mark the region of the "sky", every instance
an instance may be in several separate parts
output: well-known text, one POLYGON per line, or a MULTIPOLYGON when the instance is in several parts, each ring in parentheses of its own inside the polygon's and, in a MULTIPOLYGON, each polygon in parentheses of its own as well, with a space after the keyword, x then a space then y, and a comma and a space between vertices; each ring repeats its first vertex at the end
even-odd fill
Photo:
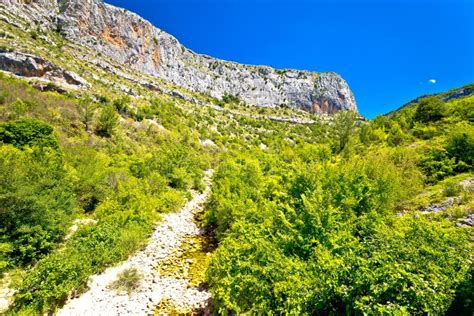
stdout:
POLYGON ((227 60, 256 65, 268 65, 278 68, 292 68, 316 71, 333 71, 339 73, 348 83, 355 96, 360 113, 369 118, 386 113, 423 94, 440 92, 474 82, 474 0, 293 0, 106 0, 106 2, 132 11, 151 21, 154 25, 176 37, 182 44, 196 52, 227 60))

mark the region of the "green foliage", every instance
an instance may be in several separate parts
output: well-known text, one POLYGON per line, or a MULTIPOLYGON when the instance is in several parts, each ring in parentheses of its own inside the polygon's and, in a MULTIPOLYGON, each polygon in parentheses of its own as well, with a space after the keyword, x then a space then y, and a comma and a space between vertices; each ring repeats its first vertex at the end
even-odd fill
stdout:
POLYGON ((228 104, 231 103, 235 103, 237 104, 241 102, 240 99, 236 96, 226 93, 225 93, 222 98, 222 100, 223 102, 228 104))
POLYGON ((383 129, 375 127, 374 124, 365 124, 363 123, 359 129, 359 139, 362 144, 367 145, 374 144, 378 144, 384 141, 387 137, 383 129))
POLYGON ((443 179, 449 176, 455 175, 456 173, 457 166, 455 158, 449 158, 445 150, 441 149, 432 149, 429 153, 424 156, 419 163, 420 167, 427 176, 428 183, 433 183, 443 179))
POLYGON ((450 197, 459 196, 461 193, 463 189, 462 185, 456 182, 447 182, 443 190, 443 195, 446 197, 450 197))
POLYGON ((119 121, 119 116, 117 112, 115 107, 110 105, 106 105, 108 106, 103 107, 99 116, 97 125, 96 129, 96 133, 101 136, 107 137, 111 137, 114 133, 118 125, 119 121))
POLYGON ((389 132, 388 136, 387 141, 390 146, 398 146, 402 144, 406 139, 406 136, 401 127, 396 123, 394 124, 393 124, 389 132))
POLYGON ((130 295, 133 291, 133 290, 137 288, 140 283, 142 277, 136 268, 130 268, 124 270, 118 274, 117 280, 114 281, 108 286, 112 289, 119 291, 126 291, 130 295))
POLYGON ((109 202, 101 205, 99 223, 95 226, 86 226, 79 230, 68 243, 65 249, 43 259, 38 262, 34 269, 29 272, 18 291, 15 302, 14 311, 20 311, 31 308, 37 311, 51 311, 63 303, 69 293, 73 290, 80 292, 86 288, 88 278, 92 274, 101 272, 104 268, 114 263, 125 259, 128 255, 140 246, 151 231, 153 220, 149 213, 136 210, 127 210, 127 206, 123 207, 115 202, 109 202))
POLYGON ((55 137, 53 128, 49 125, 38 120, 30 119, 21 119, 21 120, 0 124, 0 142, 7 144, 11 144, 19 148, 26 146, 50 147, 50 148, 58 149, 58 143, 56 137, 55 137))
POLYGON ((0 206, 0 227, 1 234, 0 243, 11 244, 11 250, 8 255, 13 264, 26 264, 37 260, 52 250, 57 242, 61 240, 67 228, 66 226, 73 212, 74 204, 74 196, 63 165, 62 159, 56 152, 46 149, 20 150, 10 146, 0 146, 0 206))
POLYGON ((105 105, 101 109, 87 96, 78 99, 51 93, 42 93, 16 81, 1 79, 0 88, 8 91, 0 108, 1 118, 9 121, 0 123, 2 139, 0 149, 0 273, 18 267, 24 267, 28 272, 23 280, 16 285, 15 303, 10 312, 14 314, 39 314, 57 309, 71 292, 79 293, 85 289, 89 277, 124 259, 145 243, 161 213, 178 210, 185 202, 191 188, 199 188, 204 169, 209 167, 209 155, 199 146, 199 136, 189 126, 195 126, 189 115, 167 100, 141 101, 147 117, 166 126, 166 130, 148 122, 138 124, 125 117, 122 133, 115 133, 119 118, 117 107, 127 115, 125 107, 130 102, 130 98, 105 95, 97 99, 105 105), (92 218, 97 224, 80 226, 79 230, 66 240, 65 236, 77 216, 92 218), (36 119, 11 120, 19 116, 17 100, 22 100, 22 115, 39 118, 49 124, 36 119), (103 137, 84 133, 83 128, 96 130, 103 137), (120 100, 110 104, 109 99, 120 100))
MULTIPOLYGON (((79 294, 86 290, 88 278, 123 260, 144 245, 161 213, 178 210, 190 195, 189 189, 202 190, 202 171, 215 165, 212 194, 203 217, 204 228, 215 235, 219 243, 206 274, 219 313, 282 314, 460 314, 472 310, 472 277, 469 273, 472 251, 467 230, 453 224, 469 211, 469 192, 460 192, 458 173, 472 170, 472 96, 441 103, 433 99, 366 122, 357 122, 355 113, 338 113, 331 122, 287 108, 257 109, 244 105, 238 98, 228 95, 221 102, 196 93, 192 96, 205 103, 216 102, 225 109, 218 110, 134 86, 141 96, 134 99, 108 86, 90 87, 96 97, 49 92, 42 93, 15 79, 7 79, 0 74, 0 110, 2 139, 0 152, 0 271, 23 266, 27 272, 18 284, 12 314, 32 314, 53 313, 71 293, 79 294), (437 187, 436 198, 464 195, 453 209, 423 216, 411 203, 418 198, 431 202, 424 192, 426 186, 448 177, 437 187), (290 124, 261 118, 270 115, 313 119, 314 124, 290 124), (65 235, 75 217, 95 219, 94 224, 85 225, 65 240, 65 235), (217 146, 200 146, 209 139, 217 146), (13 120, 26 116, 49 123, 29 119, 13 120), (84 127, 97 133, 84 133, 84 127)), ((134 287, 139 278, 132 270, 115 284, 126 290, 134 287)))
POLYGON ((340 153, 345 149, 349 142, 350 138, 352 135, 355 127, 356 113, 349 111, 343 111, 338 113, 335 117, 333 126, 332 131, 332 135, 334 135, 333 151, 336 153, 340 153))
POLYGON ((113 100, 113 105, 117 111, 121 114, 125 114, 129 112, 130 110, 131 99, 127 94, 126 96, 113 100))
POLYGON ((474 128, 471 124, 471 126, 463 126, 456 131, 449 137, 446 148, 448 156, 455 158, 458 163, 461 162, 465 164, 470 168, 474 168, 474 128))
POLYGON ((96 110, 98 109, 98 105, 94 103, 91 99, 87 98, 80 101, 77 105, 77 110, 80 117, 81 122, 84 124, 86 132, 87 131, 89 131, 95 115, 96 110))
POLYGON ((425 123, 438 121, 443 118, 446 114, 446 107, 444 103, 440 99, 436 97, 428 97, 423 99, 418 103, 414 118, 416 120, 425 123))
POLYGON ((454 289, 463 281, 469 269, 468 235, 451 225, 431 222, 422 218, 393 216, 390 211, 397 202, 413 194, 421 179, 415 165, 408 164, 397 151, 395 155, 376 155, 335 164, 317 163, 304 167, 294 167, 300 171, 283 182, 276 180, 291 174, 292 167, 278 162, 272 155, 259 156, 258 160, 236 157, 222 162, 215 176, 212 197, 206 212, 206 225, 215 229, 221 242, 211 261, 207 276, 219 313, 231 311, 237 313, 342 314, 441 313, 447 310, 453 298, 454 289), (415 181, 406 189, 406 177, 415 181))
POLYGON ((357 269, 353 276, 353 288, 349 298, 354 300, 355 309, 363 313, 372 314, 382 311, 390 311, 395 305, 398 310, 404 310, 411 314, 421 313, 434 314, 442 314, 447 310, 454 296, 454 290, 465 278, 470 269, 468 244, 468 236, 466 232, 456 230, 452 225, 433 223, 419 218, 407 216, 395 220, 389 224, 380 225, 372 237, 365 240, 363 254, 364 261, 357 263, 357 269))
POLYGON ((456 290, 456 294, 455 299, 448 310, 446 314, 454 316, 461 315, 469 315, 474 309, 474 270, 471 269, 469 276, 460 284, 456 290))

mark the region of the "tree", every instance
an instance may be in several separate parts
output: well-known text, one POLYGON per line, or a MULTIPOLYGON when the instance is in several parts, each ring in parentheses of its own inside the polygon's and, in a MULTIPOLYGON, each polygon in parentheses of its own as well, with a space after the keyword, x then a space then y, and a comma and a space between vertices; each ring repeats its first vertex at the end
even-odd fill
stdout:
POLYGON ((455 158, 457 162, 462 161, 470 166, 474 166, 474 128, 468 126, 464 126, 463 128, 453 133, 449 139, 446 147, 448 155, 455 158))
POLYGON ((388 136, 387 141, 388 142, 390 146, 397 146, 403 143, 404 139, 405 139, 405 135, 403 131, 398 123, 394 123, 391 128, 388 136))
POLYGON ((98 107, 99 106, 95 103, 89 98, 80 101, 77 106, 77 109, 79 113, 81 121, 85 126, 85 130, 88 132, 96 111, 98 107))
POLYGON ((101 136, 108 137, 112 136, 118 124, 119 116, 114 106, 108 105, 102 109, 101 114, 98 121, 98 125, 96 129, 97 134, 101 136))
POLYGON ((131 100, 130 96, 126 95, 113 101, 113 104, 117 111, 122 114, 125 114, 130 111, 129 110, 131 102, 131 100))
POLYGON ((334 150, 336 154, 342 152, 349 142, 351 136, 355 128, 355 124, 356 116, 355 112, 349 111, 342 111, 335 116, 333 128, 333 134, 335 139, 334 150))
POLYGON ((430 122, 434 122, 439 120, 443 118, 446 114, 446 106, 441 100, 436 97, 428 97, 422 99, 417 106, 417 108, 414 116, 414 120, 426 123, 430 122))
POLYGON ((55 243, 59 242, 64 235, 70 217, 74 208, 74 197, 70 183, 66 176, 61 155, 49 148, 37 148, 22 150, 9 145, 0 147, 0 244, 11 244, 11 250, 8 255, 12 261, 18 264, 26 264, 36 260, 53 249, 55 243))

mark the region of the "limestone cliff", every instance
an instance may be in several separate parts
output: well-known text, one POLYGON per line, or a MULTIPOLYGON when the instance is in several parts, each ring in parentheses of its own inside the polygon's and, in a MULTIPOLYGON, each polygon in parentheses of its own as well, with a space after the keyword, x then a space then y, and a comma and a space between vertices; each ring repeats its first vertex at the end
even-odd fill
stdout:
MULTIPOLYGON (((117 61, 147 74, 153 75, 192 91, 209 94, 214 97, 220 98, 225 94, 237 96, 247 103, 255 106, 272 107, 284 105, 316 113, 331 113, 342 110, 357 110, 354 97, 346 82, 337 73, 327 72, 321 73, 296 70, 279 70, 266 66, 251 66, 221 60, 195 53, 181 45, 174 37, 157 28, 147 21, 133 13, 96 0, 0 0, 0 4, 12 14, 33 23, 40 29, 53 29, 59 31, 70 41, 92 48, 117 61)), ((10 19, 6 14, 0 18, 10 19)))

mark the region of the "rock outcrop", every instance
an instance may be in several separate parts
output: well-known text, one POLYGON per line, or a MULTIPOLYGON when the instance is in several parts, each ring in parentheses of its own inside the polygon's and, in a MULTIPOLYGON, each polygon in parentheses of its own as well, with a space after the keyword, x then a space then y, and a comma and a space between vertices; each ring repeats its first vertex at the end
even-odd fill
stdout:
MULTIPOLYGON (((209 94, 214 97, 219 98, 226 94, 237 96, 248 104, 265 107, 273 107, 284 105, 316 113, 332 113, 342 110, 357 110, 354 97, 346 82, 336 73, 328 72, 320 73, 295 70, 279 70, 266 66, 253 66, 224 61, 195 53, 181 45, 175 38, 133 13, 96 0, 0 0, 1 4, 12 14, 35 23, 38 29, 58 30, 70 41, 92 48, 117 61, 147 74, 153 75, 192 91, 209 94)), ((12 20, 11 16, 4 15, 3 19, 12 20)), ((21 23, 19 19, 11 23, 21 23)))
POLYGON ((78 88, 89 85, 86 81, 77 74, 60 68, 48 61, 36 56, 28 54, 24 54, 16 52, 0 51, 0 70, 10 72, 18 76, 31 78, 31 77, 43 79, 52 83, 71 88, 78 88))

